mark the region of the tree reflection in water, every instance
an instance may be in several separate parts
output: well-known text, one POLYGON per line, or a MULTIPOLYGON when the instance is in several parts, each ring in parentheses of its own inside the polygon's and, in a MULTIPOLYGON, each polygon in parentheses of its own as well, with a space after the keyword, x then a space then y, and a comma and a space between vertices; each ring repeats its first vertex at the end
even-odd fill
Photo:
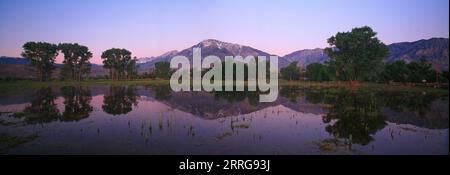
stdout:
POLYGON ((383 93, 379 93, 377 96, 383 103, 383 105, 391 110, 400 114, 408 114, 406 115, 399 115, 389 114, 389 120, 396 123, 410 124, 431 129, 443 129, 448 128, 449 123, 448 112, 448 96, 441 96, 429 94, 423 92, 415 93, 400 93, 387 92, 383 93), (443 106, 447 106, 447 110, 442 110, 446 108, 443 106))
POLYGON ((56 121, 78 121, 85 118, 89 117, 89 113, 94 109, 90 104, 91 99, 92 99, 89 88, 85 87, 79 87, 67 86, 60 89, 64 98, 64 112, 61 114, 57 107, 57 105, 55 101, 57 97, 53 91, 51 87, 42 88, 35 92, 33 96, 31 101, 31 105, 27 107, 21 112, 15 114, 16 117, 24 118, 24 122, 28 124, 45 123, 56 121))
POLYGON ((448 99, 439 100, 439 96, 435 94, 429 94, 418 92, 406 92, 358 90, 334 89, 323 89, 321 90, 305 90, 305 98, 309 103, 318 104, 327 104, 323 106, 328 108, 329 112, 323 117, 323 121, 329 125, 325 128, 328 133, 333 135, 334 139, 344 139, 343 142, 351 148, 352 144, 368 145, 373 139, 373 135, 387 125, 386 121, 401 124, 411 124, 422 127, 429 128, 448 128, 448 116, 440 115, 447 112, 435 111, 431 108, 432 104, 437 105, 446 101, 448 104, 448 99))
POLYGON ((166 100, 170 99, 171 95, 172 95, 172 91, 169 85, 156 85, 158 86, 153 86, 150 88, 154 91, 155 95, 155 99, 160 101, 162 100, 166 100))
POLYGON ((429 95, 425 93, 399 93, 385 92, 387 93, 379 94, 379 98, 382 98, 386 107, 388 107, 394 110, 399 112, 410 111, 415 111, 419 116, 423 117, 428 110, 430 109, 430 103, 437 99, 437 96, 429 95))
POLYGON ((90 104, 92 98, 91 96, 90 89, 87 87, 80 87, 82 86, 75 87, 71 86, 67 86, 60 89, 64 98, 64 102, 65 108, 64 112, 62 114, 62 119, 60 120, 67 121, 78 121, 85 118, 89 117, 89 113, 92 112, 93 108, 90 104))
POLYGON ((132 86, 110 86, 108 91, 104 96, 103 104, 102 107, 103 111, 109 114, 116 115, 126 114, 132 110, 132 105, 136 105, 138 104, 137 99, 137 92, 136 87, 132 86))
POLYGON ((343 139, 350 149, 353 143, 364 145, 370 143, 373 139, 371 135, 382 129, 386 126, 385 118, 381 112, 380 106, 375 97, 375 93, 368 92, 364 93, 355 93, 343 90, 336 95, 336 101, 330 109, 329 113, 323 117, 323 122, 330 124, 325 129, 336 138, 343 139))
POLYGON ((299 89, 300 90, 298 87, 294 86, 284 86, 280 88, 279 95, 288 99, 290 100, 288 101, 295 102, 293 103, 297 102, 298 97, 299 97, 303 94, 299 93, 299 89))
POLYGON ((33 96, 32 95, 31 105, 25 108, 22 112, 17 113, 16 112, 14 116, 21 118, 23 118, 25 123, 29 124, 33 124, 46 123, 58 120, 60 118, 60 114, 56 104, 54 100, 56 99, 56 95, 52 93, 52 89, 48 87, 49 88, 42 88, 35 92, 33 96))
POLYGON ((223 99, 230 103, 239 102, 243 101, 246 99, 248 99, 249 104, 256 106, 259 104, 259 96, 261 93, 262 92, 254 91, 214 91, 212 92, 216 100, 223 99))
MULTIPOLYGON (((96 102, 95 97, 91 97, 91 88, 83 86, 57 88, 43 88, 23 97, 26 102, 25 109, 12 116, 21 117, 10 120, 18 124, 10 127, 23 127, 22 125, 54 122, 42 129, 32 126, 28 127, 34 132, 36 128, 40 131, 50 131, 41 137, 47 139, 56 135, 50 133, 63 128, 65 133, 78 132, 74 127, 80 126, 80 134, 86 122, 80 121, 96 114, 98 116, 88 122, 105 122, 95 119, 116 115, 130 116, 130 112, 135 109, 132 105, 137 105, 139 100, 152 100, 148 103, 144 101, 141 108, 135 112, 149 111, 158 114, 151 117, 135 113, 138 117, 128 121, 128 130, 134 131, 129 122, 140 122, 140 135, 147 137, 145 130, 155 138, 159 138, 163 132, 175 133, 173 137, 184 139, 187 130, 191 147, 200 139, 212 136, 223 144, 229 144, 237 147, 242 145, 233 139, 245 141, 258 136, 265 138, 259 141, 269 143, 266 151, 272 151, 269 146, 277 144, 269 140, 273 136, 281 136, 283 143, 294 144, 285 151, 293 151, 298 150, 297 145, 310 147, 311 143, 315 144, 311 151, 323 151, 335 153, 346 153, 356 151, 363 153, 375 153, 387 151, 378 145, 399 144, 394 146, 408 146, 404 139, 426 139, 413 149, 422 149, 426 147, 442 149, 439 144, 448 133, 448 95, 430 92, 425 93, 414 91, 410 92, 386 91, 366 89, 310 88, 294 87, 280 87, 280 99, 271 103, 258 103, 260 92, 196 92, 184 93, 172 92, 169 86, 153 86, 145 90, 138 86, 104 86, 92 88, 94 94, 103 94, 103 104, 92 103, 96 109, 100 107, 104 110, 94 112, 90 102, 96 102), (159 109, 174 109, 175 112, 166 114, 159 109), (149 98, 139 98, 138 92, 142 93, 149 98), (392 131, 398 132, 400 136, 392 137, 392 131), (68 125, 58 121, 75 121, 68 125), (274 127, 281 127, 280 131, 274 132, 274 127), (218 125, 219 130, 208 130, 218 125), (151 99, 164 100, 164 102, 155 102, 151 99), (281 115, 275 110, 281 108, 281 115), (435 129, 447 129, 442 131, 429 129, 435 129), (406 129, 403 124, 409 124, 406 129), (404 130, 410 133, 403 134, 404 130), (223 139, 232 136, 232 139, 223 139), (316 133, 321 134, 317 138, 316 133), (300 136, 296 133, 305 134, 300 136), (202 132, 207 130, 212 132, 202 132), (202 118, 193 118, 197 116, 202 118)), ((3 140, 11 140, 15 142, 22 142, 28 139, 14 139, 15 135, 24 137, 30 134, 18 128, 17 133, 8 133, 3 140)), ((109 139, 111 131, 98 127, 96 132, 107 133, 101 136, 109 139)), ((108 120, 124 125, 122 118, 108 120)), ((151 144, 152 139, 144 138, 151 144)), ((161 140, 166 144, 168 140, 161 140)), ((89 139, 98 137, 86 137, 89 139)), ((167 137, 169 141, 174 139, 167 137)))

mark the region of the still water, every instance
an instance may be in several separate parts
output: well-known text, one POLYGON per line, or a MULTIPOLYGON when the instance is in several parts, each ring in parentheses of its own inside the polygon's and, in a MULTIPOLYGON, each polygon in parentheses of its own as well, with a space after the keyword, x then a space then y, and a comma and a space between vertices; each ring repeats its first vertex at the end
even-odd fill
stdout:
POLYGON ((7 154, 448 154, 449 150, 449 107, 448 95, 441 96, 418 92, 394 92, 330 89, 315 90, 298 88, 294 86, 281 87, 278 99, 270 103, 259 103, 259 94, 255 92, 172 92, 168 86, 77 86, 44 88, 17 93, 5 93, 0 95, 0 154, 7 154))

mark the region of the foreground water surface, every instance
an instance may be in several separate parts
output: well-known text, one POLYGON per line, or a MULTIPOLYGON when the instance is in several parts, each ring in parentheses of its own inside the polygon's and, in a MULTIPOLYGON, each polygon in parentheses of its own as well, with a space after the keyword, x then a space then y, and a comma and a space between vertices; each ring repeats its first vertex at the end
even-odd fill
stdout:
POLYGON ((434 95, 423 92, 392 92, 336 89, 325 89, 319 90, 298 88, 294 86, 281 87, 278 99, 270 103, 258 103, 259 94, 255 92, 172 92, 168 86, 84 86, 50 87, 16 93, 0 93, 0 154, 7 154, 448 154, 449 150, 448 110, 449 104, 448 95, 434 95))

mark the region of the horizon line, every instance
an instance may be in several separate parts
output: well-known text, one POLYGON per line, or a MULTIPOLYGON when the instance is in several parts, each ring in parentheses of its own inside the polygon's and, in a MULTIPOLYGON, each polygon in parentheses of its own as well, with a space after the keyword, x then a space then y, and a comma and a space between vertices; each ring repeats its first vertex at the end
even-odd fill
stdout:
MULTIPOLYGON (((158 57, 166 53, 173 51, 181 52, 182 51, 190 48, 205 41, 210 40, 214 40, 225 43, 234 44, 242 46, 250 47, 257 50, 264 52, 265 52, 271 55, 280 57, 284 57, 295 52, 307 50, 324 49, 323 47, 308 48, 298 49, 290 52, 282 56, 264 51, 249 45, 245 45, 237 43, 224 41, 225 40, 221 40, 214 38, 207 38, 209 39, 204 39, 199 42, 188 47, 180 50, 176 49, 169 50, 157 55, 148 56, 140 57, 136 57, 139 61, 139 59, 148 58, 153 58, 149 60, 152 60, 156 58, 154 57, 158 57)), ((430 37, 426 39, 421 39, 410 41, 402 41, 398 42, 386 43, 382 42, 386 45, 389 45, 401 43, 410 43, 419 41, 423 40, 440 39, 450 39, 450 38, 442 37, 430 37)), ((0 55, 0 57, 19 58, 25 58, 21 56, 20 57, 20 52, 18 56, 0 55)), ((90 63, 93 64, 101 65, 104 63, 100 62, 102 63, 90 63)), ((46 41, 32 41, 35 42, 48 42, 46 41)), ((82 44, 81 45, 85 46, 89 48, 89 46, 82 44)), ((121 48, 123 47, 110 47, 113 48, 121 48)), ((61 62, 56 62, 54 63, 58 64, 61 62)), ((122 48, 128 50, 129 48, 122 48)), ((81 44, 77 42, 72 42, 75 43, 81 44)), ((59 58, 62 55, 58 55, 59 58)), ((92 57, 91 60, 94 58, 96 57, 92 57)), ((100 60, 102 60, 101 57, 100 60)), ((60 42, 63 43, 65 42, 60 42)))

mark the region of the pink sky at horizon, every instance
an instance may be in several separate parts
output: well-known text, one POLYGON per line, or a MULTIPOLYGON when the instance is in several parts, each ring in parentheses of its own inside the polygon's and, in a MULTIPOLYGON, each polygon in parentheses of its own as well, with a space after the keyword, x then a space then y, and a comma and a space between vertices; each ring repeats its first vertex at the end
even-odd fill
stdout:
MULTIPOLYGON (((193 46, 204 40, 202 40, 195 43, 188 45, 184 45, 178 46, 178 50, 177 48, 165 50, 159 49, 156 52, 148 54, 146 54, 150 52, 146 51, 142 52, 144 53, 138 53, 132 49, 128 48, 124 48, 128 50, 129 50, 133 53, 133 57, 136 56, 137 58, 154 57, 159 56, 170 51, 177 50, 178 52, 191 47, 193 46)), ((310 49, 320 48, 324 48, 328 46, 326 42, 324 42, 323 46, 321 46, 306 48, 293 49, 292 51, 277 51, 268 49, 266 50, 252 46, 251 44, 244 44, 232 42, 229 43, 231 43, 249 46, 256 49, 272 54, 279 56, 284 56, 291 53, 299 50, 310 49)), ((88 45, 85 46, 89 47, 91 52, 93 52, 93 57, 91 60, 92 63, 98 64, 102 64, 101 53, 102 52, 97 52, 93 51, 99 49, 94 49, 88 45)), ((0 55, 0 56, 15 57, 21 57, 20 55, 21 51, 12 51, 11 53, 5 52, 6 54, 0 55)), ((60 53, 57 58, 56 62, 61 64, 64 58, 62 53, 60 53)), ((388 45, 393 43, 404 42, 414 42, 412 41, 397 41, 399 42, 385 43, 387 42, 383 42, 388 45)), ((228 42, 223 40, 217 39, 217 40, 225 42, 228 42)), ((113 48, 123 48, 121 47, 110 47, 113 48)), ((429 39, 434 38, 432 37, 430 38, 423 38, 425 39, 429 39)), ((86 44, 81 43, 77 43, 80 44, 84 45, 86 44)), ((216 39, 214 38, 208 38, 211 39, 216 39)), ((107 50, 106 48, 103 50, 107 50)), ((418 40, 413 40, 416 41, 418 40)), ((77 42, 72 42, 75 43, 77 42)))

